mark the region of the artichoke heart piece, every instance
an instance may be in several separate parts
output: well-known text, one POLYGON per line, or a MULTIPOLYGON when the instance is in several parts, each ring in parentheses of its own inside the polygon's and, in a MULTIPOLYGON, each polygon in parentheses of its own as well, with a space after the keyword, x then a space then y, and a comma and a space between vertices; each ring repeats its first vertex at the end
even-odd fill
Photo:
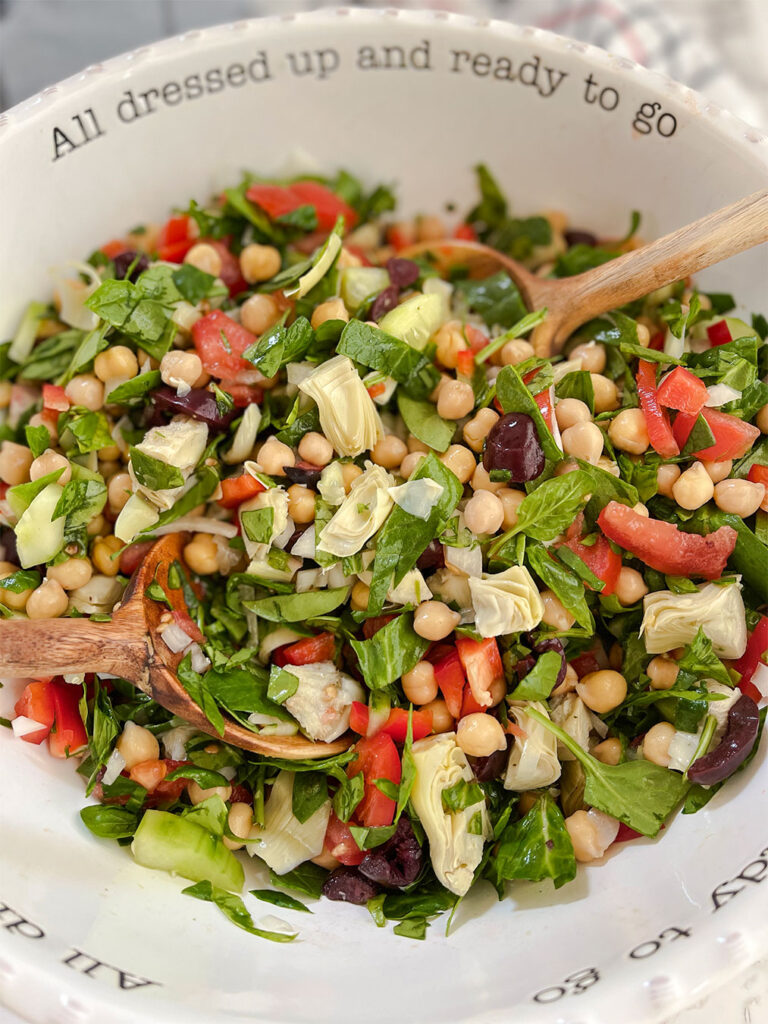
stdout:
POLYGON ((319 365, 315 371, 299 383, 299 389, 317 403, 322 431, 338 453, 347 456, 356 456, 373 448, 385 434, 375 405, 350 359, 341 354, 319 365))
POLYGON ((330 815, 331 801, 327 800, 308 820, 302 823, 293 815, 292 806, 294 773, 282 770, 275 780, 264 810, 264 828, 257 827, 252 831, 246 846, 248 853, 263 859, 276 874, 284 874, 292 870, 305 861, 317 856, 322 852, 324 839, 330 815))
MULTIPOLYGON (((589 752, 589 739, 595 721, 590 710, 576 693, 569 693, 559 697, 552 698, 550 706, 550 716, 552 721, 559 726, 587 752, 589 752)), ((568 761, 575 760, 575 756, 562 743, 558 743, 557 748, 560 761, 568 761)))
POLYGON ((443 493, 444 488, 437 482, 428 478, 414 479, 401 485, 390 487, 389 494, 396 504, 406 512, 425 521, 429 518, 432 508, 436 505, 443 493))
POLYGON ((320 533, 318 546, 320 550, 341 557, 348 557, 360 551, 366 541, 376 533, 394 505, 388 489, 393 485, 393 477, 382 467, 370 464, 365 472, 353 481, 350 491, 336 512, 320 533))
POLYGON ((461 780, 472 782, 473 775, 465 754, 457 744, 455 733, 442 733, 414 743, 412 749, 416 770, 411 800, 428 838, 432 865, 438 880, 450 891, 459 896, 464 896, 472 884, 474 873, 482 857, 484 842, 490 835, 490 824, 484 800, 456 812, 445 812, 441 793, 461 780), (474 827, 470 832, 470 825, 479 813, 481 828, 474 827))
POLYGON ((640 631, 648 653, 657 654, 687 645, 693 641, 700 626, 712 643, 714 652, 721 658, 738 659, 744 654, 747 642, 745 611, 739 582, 723 586, 709 583, 698 588, 697 592, 678 594, 668 591, 658 591, 648 594, 644 599, 644 615, 640 631))
POLYGON ((299 723, 303 732, 313 740, 329 742, 341 736, 348 728, 352 702, 365 700, 364 688, 351 677, 339 671, 333 662, 325 661, 306 665, 290 666, 285 669, 299 681, 294 694, 284 701, 284 707, 299 723))
POLYGON ((266 558, 267 553, 274 540, 282 534, 288 523, 288 515, 289 501, 287 492, 281 487, 273 487, 256 495, 239 506, 238 515, 242 524, 242 517, 243 513, 265 509, 271 509, 273 513, 271 534, 267 540, 261 543, 251 540, 246 529, 240 529, 247 555, 251 559, 258 557, 266 558))
POLYGON ((538 589, 529 572, 524 566, 514 566, 501 573, 491 574, 484 573, 481 579, 470 577, 468 582, 475 614, 475 626, 482 637, 492 637, 534 629, 542 620, 544 608, 538 589))
POLYGON ((137 450, 154 459, 179 469, 186 482, 183 486, 158 490, 153 490, 139 483, 129 460, 129 473, 132 481, 134 493, 142 495, 159 509, 164 510, 171 508, 177 499, 184 491, 188 484, 188 478, 204 453, 208 437, 208 429, 206 424, 192 418, 179 416, 164 426, 151 428, 140 443, 135 446, 137 450))
POLYGON ((510 753, 504 783, 506 789, 517 791, 524 791, 542 788, 551 785, 559 779, 561 772, 561 766, 557 751, 557 738, 549 730, 527 714, 526 707, 532 707, 548 717, 546 706, 540 702, 533 702, 522 704, 515 702, 510 705, 508 712, 509 716, 526 734, 525 739, 516 737, 510 753))

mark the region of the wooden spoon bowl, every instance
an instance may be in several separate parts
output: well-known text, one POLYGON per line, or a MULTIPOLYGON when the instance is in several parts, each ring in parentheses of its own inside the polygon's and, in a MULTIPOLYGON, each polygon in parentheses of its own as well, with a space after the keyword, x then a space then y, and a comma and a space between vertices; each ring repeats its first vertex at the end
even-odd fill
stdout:
POLYGON ((47 620, 12 619, 0 622, 0 664, 6 676, 42 676, 90 672, 103 672, 129 680, 164 708, 196 728, 230 744, 262 755, 294 760, 326 757, 347 750, 352 742, 349 733, 330 743, 316 742, 302 736, 260 736, 225 716, 224 735, 220 735, 181 684, 175 673, 184 654, 171 652, 162 639, 163 616, 168 610, 163 604, 148 597, 145 592, 154 580, 166 594, 173 609, 187 612, 183 591, 169 585, 168 572, 174 561, 182 564, 183 534, 171 534, 157 541, 131 578, 119 607, 113 614, 110 622, 100 623, 84 618, 62 618, 47 620))

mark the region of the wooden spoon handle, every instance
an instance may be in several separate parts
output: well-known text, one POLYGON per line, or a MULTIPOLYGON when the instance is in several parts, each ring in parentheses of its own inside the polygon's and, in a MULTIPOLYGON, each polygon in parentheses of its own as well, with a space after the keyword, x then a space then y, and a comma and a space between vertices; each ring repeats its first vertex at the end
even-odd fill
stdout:
POLYGON ((85 672, 102 672, 119 676, 138 682, 146 669, 147 651, 141 637, 119 630, 116 622, 106 623, 95 623, 85 619, 60 618, 48 620, 11 619, 0 623, 0 668, 6 676, 35 676, 85 672))
POLYGON ((552 302, 550 311, 560 313, 562 326, 557 332, 557 340, 562 341, 571 330, 592 318, 641 297, 657 288, 681 279, 768 240, 768 190, 761 190, 621 257, 569 279, 567 288, 563 288, 565 281, 557 282, 557 300, 552 302))

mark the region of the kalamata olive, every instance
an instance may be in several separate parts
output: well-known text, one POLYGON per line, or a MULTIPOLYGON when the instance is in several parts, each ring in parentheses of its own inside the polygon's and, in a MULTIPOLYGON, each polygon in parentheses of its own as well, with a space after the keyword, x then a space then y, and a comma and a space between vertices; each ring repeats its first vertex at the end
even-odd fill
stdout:
POLYGON ((300 462, 293 466, 285 466, 284 471, 287 478, 293 483, 299 484, 315 489, 322 473, 322 468, 312 466, 300 462))
POLYGON ((433 539, 419 557, 416 564, 418 569, 423 572, 429 572, 433 570, 437 570, 444 567, 445 562, 443 545, 437 539, 433 539))
POLYGON ((483 456, 483 466, 488 473, 494 470, 508 470, 511 476, 510 483, 522 483, 537 478, 545 468, 545 457, 541 446, 533 419, 528 415, 521 413, 507 413, 495 423, 488 435, 483 456))
POLYGON ((597 239, 595 235, 590 232, 582 230, 575 229, 564 231, 564 238, 568 246, 583 245, 593 247, 597 245, 597 239))
POLYGON ((339 867, 331 872, 324 882, 322 889, 323 895, 330 900, 348 902, 358 905, 363 905, 379 893, 379 888, 377 884, 364 876, 355 868, 347 867, 339 867))
POLYGON ((481 782, 490 781, 500 777, 506 769, 508 754, 513 739, 510 735, 507 739, 507 746, 485 757, 467 757, 476 779, 481 782))
POLYGON ((687 774, 690 781, 707 786, 718 783, 731 776, 747 757, 753 746, 759 729, 759 714, 756 702, 744 693, 729 710, 726 731, 721 741, 715 749, 699 758, 689 768, 687 774))
POLYGON ((171 387, 162 387, 151 393, 152 402, 156 408, 176 414, 183 414, 206 423, 211 429, 218 432, 226 430, 236 414, 234 409, 224 414, 220 411, 213 393, 205 388, 193 388, 186 395, 180 396, 171 387))
POLYGON ((387 842, 367 852, 358 869, 361 874, 371 881, 383 886, 399 888, 409 885, 416 879, 421 869, 423 860, 422 850, 415 836, 409 819, 404 814, 399 820, 395 833, 387 842))
POLYGON ((129 276, 129 280, 135 283, 139 275, 149 267, 149 260, 145 254, 140 254, 134 250, 127 250, 115 256, 113 261, 115 276, 116 279, 124 279, 132 264, 135 264, 129 276))
POLYGON ((398 305, 399 291, 397 285, 391 285, 381 291, 374 300, 369 311, 369 319, 377 321, 398 305))
POLYGON ((411 260, 399 257, 394 257, 387 260, 385 266, 390 278, 391 284, 400 289, 404 289, 415 283, 418 279, 421 272, 418 264, 411 260))
POLYGON ((0 559, 16 564, 18 564, 18 559, 16 543, 16 536, 14 530, 8 527, 2 527, 0 530, 0 559))

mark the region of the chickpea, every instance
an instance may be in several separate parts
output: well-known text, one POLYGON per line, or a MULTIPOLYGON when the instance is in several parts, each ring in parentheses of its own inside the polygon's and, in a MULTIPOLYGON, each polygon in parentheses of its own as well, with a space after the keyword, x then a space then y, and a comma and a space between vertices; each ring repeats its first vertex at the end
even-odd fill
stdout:
POLYGON ((566 672, 563 681, 552 691, 552 695, 563 695, 574 691, 579 679, 578 675, 572 665, 569 662, 566 666, 566 672))
POLYGON ((432 722, 432 731, 436 734, 448 732, 452 730, 454 726, 454 721, 443 699, 438 698, 423 706, 422 710, 427 711, 431 714, 432 722))
POLYGON ((487 491, 493 493, 497 493, 504 488, 504 483, 491 481, 489 473, 480 461, 476 467, 470 481, 471 488, 475 491, 487 491))
POLYGON ((389 434, 377 442, 371 451, 371 458, 374 463, 387 469, 393 469, 399 466, 408 453, 406 444, 400 438, 393 434, 389 434))
POLYGON ((587 404, 578 399, 572 398, 566 398, 559 401, 555 407, 555 414, 558 426, 563 431, 579 423, 586 423, 591 421, 592 415, 587 404))
POLYGON ((464 512, 464 517, 467 528, 475 534, 495 534, 502 525, 504 517, 504 509, 502 503, 496 495, 487 490, 477 490, 466 506, 464 512))
POLYGON ((411 453, 417 452, 427 454, 432 450, 428 446, 413 435, 409 433, 407 440, 408 451, 411 453))
POLYGON ((232 793, 232 789, 231 785, 212 787, 203 790, 195 781, 191 780, 187 784, 187 792, 192 804, 196 805, 213 796, 219 796, 225 803, 230 800, 232 793))
POLYGON ((766 489, 764 484, 750 481, 745 479, 728 479, 717 483, 714 487, 714 499, 717 506, 723 511, 745 518, 754 514, 761 505, 764 499, 766 489))
POLYGON ((491 429, 499 419, 499 415, 492 409, 485 408, 479 410, 474 417, 467 422, 463 429, 463 438, 468 447, 478 454, 482 450, 485 440, 491 429))
POLYGON ((344 488, 347 495, 350 492, 352 485, 356 479, 362 475, 362 469, 354 463, 341 463, 341 471, 344 488))
POLYGON ((106 524, 103 515, 99 514, 89 521, 86 527, 86 532, 89 537, 98 537, 104 530, 106 524))
POLYGON ((117 379, 133 379, 138 373, 138 359, 132 350, 126 346, 120 345, 113 345, 97 355, 94 361, 94 375, 103 382, 117 379))
POLYGON ((702 463, 698 461, 684 471, 672 487, 673 496, 678 505, 688 510, 696 510, 712 498, 714 493, 714 485, 702 463))
POLYGON ((29 469, 29 477, 32 482, 51 473, 62 470, 57 482, 63 486, 71 480, 72 472, 68 458, 49 448, 33 461, 29 469))
POLYGON ((506 342, 500 351, 500 359, 503 366, 516 365, 525 361, 533 356, 535 352, 531 343, 521 339, 515 339, 506 342))
POLYGON ((642 745, 642 754, 644 758, 662 767, 669 767, 670 762, 669 747, 676 733, 675 727, 670 722, 659 722, 646 732, 642 745))
POLYGON ((657 487, 659 493, 669 498, 673 498, 673 486, 681 475, 681 470, 679 466, 675 464, 660 465, 657 470, 657 487))
POLYGON ((315 517, 315 496, 314 491, 300 484, 295 484, 287 489, 289 514, 296 524, 303 524, 313 522, 315 517))
POLYGON ((0 409, 8 408, 11 402, 12 386, 11 381, 0 381, 0 409))
POLYGON ((46 579, 29 595, 26 605, 26 614, 31 619, 50 619, 59 617, 66 612, 68 605, 67 595, 59 583, 52 579, 46 579))
POLYGON ((457 420, 466 416, 472 411, 475 401, 474 393, 471 384, 456 380, 448 380, 440 387, 437 402, 437 413, 445 419, 457 420))
POLYGON ((434 667, 429 661, 421 660, 410 671, 403 674, 401 682, 404 694, 407 700, 416 705, 429 704, 437 698, 438 692, 438 686, 435 678, 434 667))
POLYGON ((599 373, 590 373, 593 387, 595 413, 600 413, 613 410, 619 407, 619 403, 618 390, 616 385, 613 381, 599 373))
POLYGON ((269 295, 257 293, 247 299, 240 309, 241 323, 247 330, 257 335, 261 335, 276 322, 280 314, 277 302, 269 295))
POLYGON ((99 461, 110 462, 115 462, 119 460, 121 456, 120 448, 115 443, 104 447, 97 452, 99 461))
POLYGON ((295 456, 291 448, 273 437, 269 437, 262 446, 258 454, 258 461, 264 472, 271 476, 285 477, 285 466, 291 467, 295 465, 295 456))
POLYGON ((125 505, 132 493, 132 483, 129 474, 125 472, 117 472, 109 478, 108 491, 108 502, 110 510, 115 513, 119 513, 125 505))
POLYGON ((333 447, 323 435, 317 432, 309 432, 302 437, 297 448, 300 458, 316 466, 324 467, 332 460, 334 452, 333 447))
POLYGON ((576 859, 579 863, 588 863, 603 856, 605 849, 599 835, 597 824, 590 816, 588 812, 583 810, 579 810, 565 819, 565 825, 572 842, 576 859))
POLYGON ((606 350, 604 345, 593 342, 587 343, 582 343, 574 347, 569 354, 570 359, 580 359, 582 364, 581 368, 588 372, 601 375, 606 365, 606 350))
POLYGON ((667 690, 674 686, 679 672, 679 667, 675 661, 667 656, 660 655, 652 658, 647 667, 646 671, 650 679, 650 683, 651 689, 658 690, 667 690))
POLYGON ((72 378, 65 387, 65 393, 73 405, 84 407, 92 412, 102 409, 104 402, 104 385, 94 374, 81 374, 72 378))
POLYGON ((95 540, 91 553, 91 561, 98 572, 106 576, 113 577, 119 573, 119 559, 113 557, 124 546, 122 541, 112 535, 95 540))
POLYGON ((194 536, 193 540, 184 547, 183 556, 190 569, 198 575, 208 575, 218 571, 218 550, 211 534, 199 533, 194 536))
POLYGON ((544 613, 541 620, 546 624, 551 626, 558 631, 565 631, 571 628, 575 622, 575 618, 562 604, 553 591, 546 589, 539 594, 544 606, 544 613))
POLYGON ((651 335, 649 327, 645 323, 637 322, 637 338, 638 342, 643 348, 649 348, 651 335))
POLYGON ((423 453, 419 452, 410 452, 403 460, 399 469, 399 473, 405 480, 410 479, 419 464, 424 457, 423 453))
POLYGON ((633 454, 642 454, 648 449, 650 442, 645 417, 641 409, 637 408, 629 408, 621 411, 612 420, 609 427, 608 433, 614 447, 633 454))
POLYGON ((88 559, 79 557, 69 559, 54 566, 49 566, 47 572, 47 578, 56 582, 65 590, 74 590, 88 583, 93 574, 93 568, 88 559))
POLYGON ((10 486, 14 486, 26 482, 29 478, 30 469, 33 462, 33 455, 28 447, 9 441, 3 441, 0 445, 0 480, 10 486))
POLYGON ((281 270, 281 256, 279 250, 272 246, 251 243, 242 250, 239 260, 241 272, 247 283, 252 284, 268 280, 276 275, 281 270))
POLYGON ((311 317, 311 326, 316 329, 322 324, 328 321, 337 320, 348 322, 350 318, 347 310, 341 298, 335 298, 326 301, 318 305, 314 310, 311 317))
POLYGON ((203 369, 201 359, 194 351, 171 350, 163 356, 160 363, 161 378, 165 384, 176 388, 187 385, 190 389, 201 375, 203 369))
POLYGON ((220 275, 222 268, 222 258, 218 251, 211 245, 205 242, 201 242, 194 245, 187 253, 184 258, 184 263, 189 264, 201 271, 216 277, 220 275))
POLYGON ((614 592, 619 602, 626 606, 634 604, 641 600, 649 592, 641 572, 627 566, 622 566, 614 592))
POLYGON ((580 422, 566 429, 562 434, 562 445, 565 453, 595 465, 603 451, 604 439, 599 427, 594 422, 580 422))
POLYGON ((457 743, 464 753, 476 757, 487 757, 495 751, 506 749, 506 737, 503 729, 499 721, 491 715, 484 713, 474 713, 463 716, 459 721, 457 727, 457 743))
POLYGON ((621 742, 618 738, 612 737, 605 740, 593 747, 591 752, 594 757, 603 763, 615 766, 620 763, 622 755, 622 746, 621 742))
POLYGON ((768 434, 768 403, 766 403, 758 412, 756 416, 755 422, 762 433, 768 434))
POLYGON ((617 478, 619 478, 621 474, 617 463, 606 456, 601 456, 597 462, 597 466, 617 478))
POLYGON ((518 510, 521 503, 527 497, 526 492, 506 487, 504 487, 496 494, 502 504, 504 516, 502 523, 504 530, 508 530, 516 525, 518 517, 518 510))
POLYGON ((28 422, 31 427, 45 426, 49 433, 51 443, 55 443, 58 439, 58 435, 56 419, 47 418, 41 413, 36 413, 30 417, 28 422))
POLYGON ((443 221, 440 217, 433 215, 421 215, 416 218, 416 235, 418 241, 438 241, 446 238, 446 229, 443 221))
POLYGON ((459 321, 453 320, 445 323, 436 331, 432 339, 435 343, 437 360, 445 367, 449 369, 456 369, 458 360, 458 353, 468 348, 462 326, 459 321))
POLYGON ((362 581, 358 580, 353 587, 350 596, 350 601, 351 605, 354 610, 363 611, 367 610, 370 593, 370 587, 362 581))
MULTIPOLYGON (((228 814, 228 822, 229 830, 235 835, 244 840, 249 837, 253 821, 253 812, 250 804, 238 801, 231 804, 228 814)), ((225 846, 232 851, 242 849, 244 843, 238 843, 225 836, 223 840, 225 846)))
MULTIPOLYGON (((15 611, 23 611, 29 599, 33 592, 32 588, 27 589, 20 592, 14 592, 10 590, 3 589, 0 585, 0 602, 8 608, 15 611)), ((0 563, 0 584, 4 578, 18 571, 18 567, 6 562, 0 563)))
POLYGON ((158 760, 160 753, 160 749, 158 741, 151 731, 131 721, 126 721, 121 734, 116 743, 116 749, 125 762, 125 767, 129 770, 141 762, 151 760, 158 760))
POLYGON ((734 462, 730 459, 719 461, 711 461, 701 460, 703 465, 715 485, 730 476, 734 462))
POLYGON ((338 270, 341 270, 350 267, 358 267, 363 266, 363 260, 358 256, 345 247, 342 247, 338 257, 336 266, 338 270))
POLYGON ((457 476, 461 483, 466 484, 475 472, 476 464, 474 454, 467 448, 461 445, 453 444, 440 457, 440 461, 457 476))
POLYGON ((443 639, 451 633, 460 621, 460 615, 449 608, 445 603, 435 600, 429 600, 421 603, 416 610, 414 616, 413 628, 417 634, 427 640, 434 641, 443 639))
POLYGON ((625 677, 621 673, 607 669, 585 674, 576 685, 576 692, 588 708, 600 714, 610 711, 621 704, 627 696, 627 685, 625 677))
POLYGON ((617 671, 621 669, 623 661, 623 651, 621 646, 618 642, 614 642, 611 646, 608 656, 609 667, 617 671))

